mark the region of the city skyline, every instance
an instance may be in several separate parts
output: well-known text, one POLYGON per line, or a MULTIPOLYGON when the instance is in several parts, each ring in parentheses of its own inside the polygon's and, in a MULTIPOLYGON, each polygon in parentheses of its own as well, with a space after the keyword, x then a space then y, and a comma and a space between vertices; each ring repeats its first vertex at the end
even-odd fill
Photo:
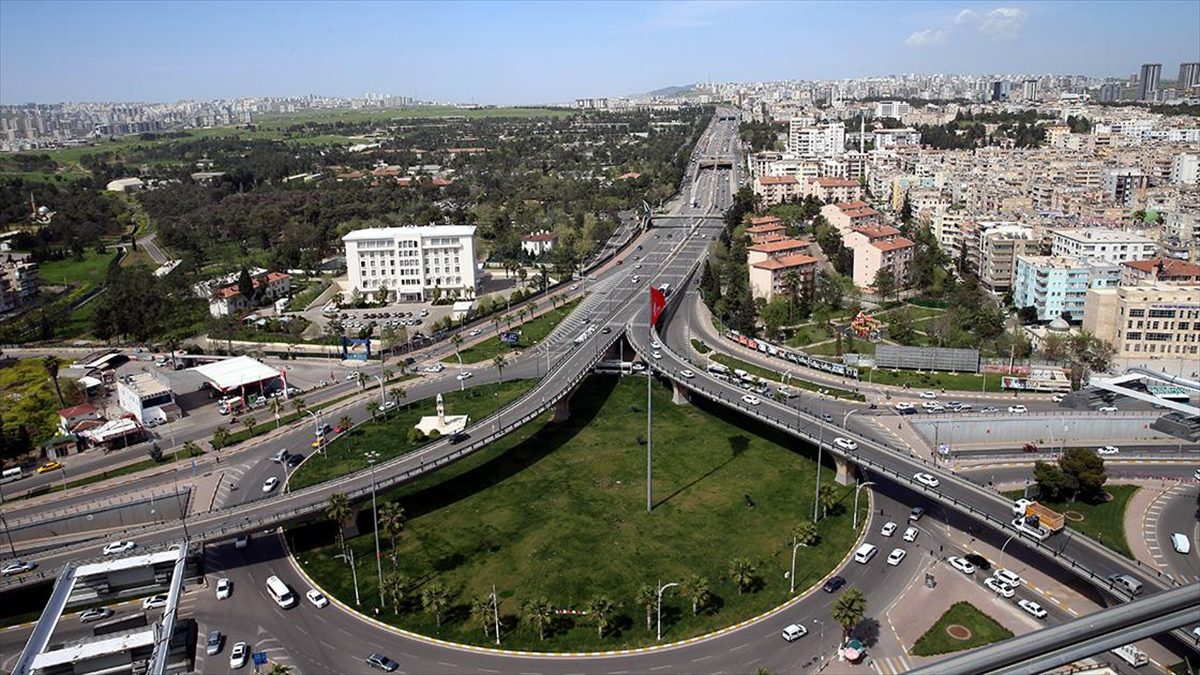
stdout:
POLYGON ((769 3, 739 2, 572 4, 515 3, 484 6, 472 3, 408 4, 247 3, 210 5, 170 4, 151 14, 134 11, 141 5, 4 2, 0 14, 0 103, 83 101, 160 101, 315 94, 345 96, 376 92, 428 100, 498 104, 564 103, 581 96, 622 96, 693 82, 842 79, 904 73, 977 75, 1018 72, 1127 78, 1146 63, 1163 63, 1168 75, 1200 53, 1200 37, 1189 26, 1200 24, 1200 5, 1174 2, 1115 4, 1085 3, 769 3), (1125 39, 1130 24, 1154 31, 1154 41, 1125 39), (139 48, 112 54, 111 44, 137 44, 139 48), (47 29, 55 33, 53 52, 43 49, 47 29), (869 50, 846 49, 846 45, 871 45, 869 50), (793 34, 774 26, 797 26, 793 34))

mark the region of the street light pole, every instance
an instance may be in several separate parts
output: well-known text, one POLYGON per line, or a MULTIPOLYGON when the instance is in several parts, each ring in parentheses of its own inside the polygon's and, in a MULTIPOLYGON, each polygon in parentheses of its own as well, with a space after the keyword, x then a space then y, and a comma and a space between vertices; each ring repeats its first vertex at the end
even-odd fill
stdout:
POLYGON ((660 586, 657 591, 657 640, 661 642, 661 610, 663 593, 670 587, 678 586, 678 583, 669 583, 660 586))
POLYGON ((383 378, 379 376, 374 376, 379 383, 380 389, 380 402, 381 408, 386 405, 384 382, 383 378))
MULTIPOLYGON (((321 433, 320 420, 318 413, 306 409, 304 412, 313 418, 314 422, 314 432, 317 439, 323 439, 323 434, 321 433)), ((325 444, 323 440, 319 440, 319 449, 324 455, 325 451, 325 444)))
POLYGON ((376 486, 374 474, 374 466, 379 456, 377 452, 372 451, 365 454, 371 471, 372 507, 373 517, 374 521, 373 525, 379 590, 380 604, 381 608, 385 603, 384 596, 384 587, 382 577, 382 568, 379 535, 379 526, 376 496, 376 486))
POLYGON ((355 596, 355 601, 357 607, 361 604, 359 594, 359 590, 357 582, 357 578, 353 551, 353 547, 348 547, 348 553, 336 554, 334 557, 347 560, 351 567, 355 596))
POLYGON ((851 409, 846 412, 843 418, 842 428, 848 428, 847 426, 848 418, 853 414, 860 411, 861 409, 854 408, 856 409, 851 409))
POLYGON ((16 554, 10 530, 9 530, 3 511, 3 494, 1 489, 0 492, 0 525, 2 525, 10 548, 10 552, 15 560, 16 554))
POLYGON ((819 641, 819 648, 821 655, 821 666, 822 668, 826 657, 824 650, 823 643, 824 628, 825 622, 818 619, 813 619, 814 623, 820 624, 819 641))
POLYGON ((818 519, 819 495, 821 474, 820 474, 823 450, 824 412, 824 399, 822 396, 820 400, 821 422, 819 426, 818 457, 816 465, 816 475, 812 521, 816 523, 818 519))
POLYGON ((871 481, 867 481, 858 485, 855 491, 854 513, 852 529, 857 530, 858 506, 859 492, 862 488, 875 485, 875 483, 871 481))
POLYGON ((794 595, 795 587, 795 571, 796 553, 799 547, 803 546, 803 544, 798 543, 796 537, 793 537, 793 543, 791 561, 791 569, 789 577, 790 581, 790 586, 789 593, 794 595))
POLYGON ((495 627, 495 642, 498 646, 500 643, 500 624, 498 616, 498 598, 494 583, 493 586, 493 590, 491 595, 493 600, 494 619, 495 627))
POLYGON ((997 563, 997 569, 1003 568, 1003 558, 1005 551, 1005 549, 1008 544, 1017 534, 1013 534, 1008 537, 1002 546, 1000 550, 1000 554, 999 559, 997 563))

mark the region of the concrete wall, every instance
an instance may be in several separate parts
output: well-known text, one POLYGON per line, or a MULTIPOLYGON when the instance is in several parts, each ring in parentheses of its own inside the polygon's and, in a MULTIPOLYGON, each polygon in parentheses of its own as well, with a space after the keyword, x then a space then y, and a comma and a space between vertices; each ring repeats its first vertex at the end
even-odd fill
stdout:
POLYGON ((908 417, 914 428, 932 443, 964 444, 1012 442, 1017 450, 1025 442, 1059 445, 1065 437, 1069 448, 1073 443, 1124 440, 1177 440, 1149 428, 1151 424, 1161 413, 1133 413, 1055 412, 1018 415, 920 415, 908 417))
POLYGON ((177 500, 173 491, 163 494, 97 508, 83 508, 78 512, 64 512, 31 522, 11 527, 11 531, 21 539, 27 541, 69 534, 129 526, 155 522, 172 522, 180 520, 180 505, 186 510, 191 494, 189 487, 181 486, 177 500))

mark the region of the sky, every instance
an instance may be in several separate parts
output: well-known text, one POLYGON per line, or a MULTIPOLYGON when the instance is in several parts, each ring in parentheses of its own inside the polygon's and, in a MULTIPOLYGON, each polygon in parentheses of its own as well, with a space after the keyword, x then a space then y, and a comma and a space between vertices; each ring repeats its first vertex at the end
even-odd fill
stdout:
POLYGON ((181 1, 177 2, 36 1, 0 0, 0 103, 80 101, 163 101, 254 96, 393 94, 438 101, 501 104, 561 103, 579 97, 628 95, 691 82, 835 79, 904 73, 1050 73, 1124 77, 1136 72, 1142 63, 1163 63, 1163 79, 1173 79, 1181 61, 1200 61, 1200 1, 1083 2, 790 2, 765 0, 693 2, 286 2, 181 1))

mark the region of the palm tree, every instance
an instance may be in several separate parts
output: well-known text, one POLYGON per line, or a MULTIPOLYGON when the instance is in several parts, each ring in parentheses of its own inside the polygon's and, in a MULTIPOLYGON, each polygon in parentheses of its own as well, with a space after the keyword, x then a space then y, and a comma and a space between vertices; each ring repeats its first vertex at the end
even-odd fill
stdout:
POLYGON ((538 308, 538 304, 535 298, 534 300, 530 300, 527 306, 530 317, 535 314, 538 308))
POLYGON ((859 589, 851 587, 840 595, 832 608, 832 617, 843 627, 843 640, 848 639, 853 628, 861 622, 865 615, 865 597, 859 589))
POLYGON ((269 671, 267 671, 267 675, 291 675, 292 671, 292 667, 277 662, 273 662, 269 671))
POLYGON ((283 403, 280 398, 277 397, 270 400, 269 407, 276 421, 276 428, 278 428, 280 424, 280 419, 283 403))
POLYGON ((407 395, 404 388, 397 386, 393 386, 387 390, 387 398, 393 401, 401 399, 406 399, 407 395))
POLYGON ((473 598, 470 609, 470 616, 472 620, 480 624, 485 636, 491 633, 494 625, 494 610, 492 598, 491 595, 473 598))
POLYGON ((793 312, 797 303, 800 284, 800 279, 798 274, 794 269, 785 273, 783 279, 783 287, 787 290, 789 302, 788 309, 788 318, 789 322, 793 321, 793 312))
POLYGON ((498 379, 503 379, 503 368, 507 365, 506 360, 503 354, 496 354, 493 358, 493 364, 498 371, 498 379))
POLYGON ((734 558, 730 564, 730 577, 737 587, 739 595, 740 595, 753 584, 756 578, 756 568, 753 563, 746 559, 742 558, 734 558))
POLYGON ((61 406, 65 408, 65 400, 62 393, 58 379, 59 371, 59 359, 51 354, 43 358, 42 363, 48 375, 52 381, 61 406))
POLYGON ((646 624, 647 631, 653 631, 653 619, 657 601, 657 591, 655 587, 649 584, 643 584, 639 588, 635 596, 635 602, 637 606, 644 608, 645 612, 646 624))
POLYGON ((387 502, 380 510, 378 518, 380 531, 391 539, 393 563, 395 566, 398 553, 398 538, 403 533, 406 522, 406 515, 403 507, 397 502, 387 502))
POLYGON ((463 343, 463 339, 461 334, 457 333, 451 337, 451 341, 454 347, 456 357, 459 357, 461 344, 463 343))
POLYGON ((435 625, 440 629, 440 620, 442 615, 449 605, 451 597, 449 590, 440 582, 435 581, 426 586, 421 593, 421 600, 424 610, 435 617, 435 625))
POLYGON ((347 496, 343 493, 334 493, 329 495, 326 507, 326 516, 335 523, 337 534, 337 540, 339 544, 339 549, 344 551, 345 545, 343 530, 343 524, 350 516, 352 512, 347 496))
POLYGON ((545 639, 546 631, 552 627, 554 620, 553 608, 549 600, 542 598, 525 601, 522 610, 526 621, 537 628, 541 640, 545 639))
POLYGON ((822 518, 827 517, 828 510, 833 507, 838 503, 839 499, 836 493, 832 487, 828 485, 822 485, 818 493, 818 502, 822 511, 822 518))
POLYGON ((298 398, 292 401, 292 405, 297 415, 302 415, 307 409, 306 403, 303 398, 298 398))
POLYGON ((404 575, 398 572, 393 571, 384 577, 383 581, 384 585, 383 589, 386 596, 392 603, 394 613, 399 614, 399 607, 404 603, 407 598, 407 591, 409 584, 408 578, 404 575))
POLYGON ((394 370, 386 368, 381 371, 382 379, 386 382, 390 380, 394 375, 394 370))
POLYGON ((257 421, 253 416, 249 416, 249 415, 242 418, 242 423, 246 428, 250 436, 254 436, 254 430, 257 425, 257 421))
POLYGON ((681 589, 685 596, 691 601, 692 605, 693 615, 697 615, 700 610, 707 606, 711 598, 711 593, 708 580, 703 577, 693 574, 683 581, 681 589))
POLYGON ((339 418, 336 425, 344 431, 349 430, 353 423, 352 418, 348 415, 344 415, 339 418))
POLYGON ((528 314, 528 308, 523 307, 518 310, 518 321, 523 324, 525 318, 528 314))
POLYGON ((230 439, 230 433, 227 427, 222 425, 215 428, 210 443, 214 450, 219 450, 227 445, 230 439))
POLYGON ((816 544, 819 539, 816 526, 813 522, 805 521, 796 525, 792 531, 792 538, 798 544, 808 547, 816 544))
POLYGON ((588 614, 595 623, 598 630, 598 636, 602 638, 604 634, 613 623, 618 606, 605 596, 598 596, 590 601, 587 606, 587 610, 588 614))
POLYGON ((189 440, 184 443, 181 449, 185 457, 193 457, 203 453, 200 448, 195 442, 189 440))
POLYGON ((366 403, 366 408, 372 419, 376 419, 381 409, 381 404, 377 400, 371 399, 366 403))
POLYGON ((491 320, 494 325, 497 335, 499 335, 499 327, 502 320, 501 316, 497 313, 492 316, 491 320))

